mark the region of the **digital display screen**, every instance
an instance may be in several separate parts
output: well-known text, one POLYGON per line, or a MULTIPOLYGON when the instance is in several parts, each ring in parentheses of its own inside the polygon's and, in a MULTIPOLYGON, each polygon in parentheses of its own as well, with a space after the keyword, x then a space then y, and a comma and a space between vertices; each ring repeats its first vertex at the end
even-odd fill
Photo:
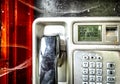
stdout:
POLYGON ((102 41, 102 26, 100 25, 78 25, 78 41, 102 41))

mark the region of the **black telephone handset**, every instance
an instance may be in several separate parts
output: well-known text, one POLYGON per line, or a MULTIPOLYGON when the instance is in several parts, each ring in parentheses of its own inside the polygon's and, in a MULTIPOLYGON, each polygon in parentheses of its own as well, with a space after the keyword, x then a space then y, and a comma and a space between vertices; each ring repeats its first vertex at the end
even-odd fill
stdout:
POLYGON ((54 35, 56 36, 43 36, 41 40, 41 45, 39 57, 39 65, 40 79, 40 84, 57 84, 58 80, 57 82, 57 71, 58 59, 60 55, 59 56, 60 48, 59 50, 60 40, 59 35, 54 35))

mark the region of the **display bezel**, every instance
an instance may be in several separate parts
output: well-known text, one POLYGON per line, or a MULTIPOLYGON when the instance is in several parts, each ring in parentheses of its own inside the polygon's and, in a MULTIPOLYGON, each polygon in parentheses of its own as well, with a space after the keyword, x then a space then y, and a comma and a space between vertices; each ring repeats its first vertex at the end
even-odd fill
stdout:
POLYGON ((116 43, 112 42, 110 42, 106 41, 106 37, 105 36, 106 32, 106 28, 109 24, 111 26, 116 25, 118 30, 118 37, 119 37, 120 28, 119 30, 120 27, 120 23, 108 22, 79 22, 81 23, 77 22, 73 24, 73 43, 78 44, 120 44, 120 38, 118 38, 117 37, 117 42, 116 43), (99 41, 82 41, 78 40, 78 29, 79 25, 87 25, 85 26, 94 25, 98 25, 102 27, 101 30, 102 28, 101 35, 101 40, 99 41))

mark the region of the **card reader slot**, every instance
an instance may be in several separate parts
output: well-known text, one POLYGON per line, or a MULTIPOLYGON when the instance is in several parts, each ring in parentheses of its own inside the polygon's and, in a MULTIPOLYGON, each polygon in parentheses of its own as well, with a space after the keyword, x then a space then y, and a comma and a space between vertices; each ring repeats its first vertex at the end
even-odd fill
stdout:
POLYGON ((106 26, 106 42, 118 42, 118 38, 117 40, 118 34, 118 30, 117 26, 106 26))

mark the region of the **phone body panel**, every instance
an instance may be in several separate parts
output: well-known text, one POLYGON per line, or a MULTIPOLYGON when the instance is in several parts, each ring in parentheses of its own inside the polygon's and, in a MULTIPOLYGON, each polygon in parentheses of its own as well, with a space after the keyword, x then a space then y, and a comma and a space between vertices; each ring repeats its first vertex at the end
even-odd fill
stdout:
MULTIPOLYGON (((106 52, 115 51, 117 56, 112 57, 119 58, 120 45, 119 41, 120 43, 119 37, 118 39, 120 32, 119 34, 120 18, 118 17, 78 17, 55 17, 51 18, 40 18, 36 19, 33 23, 33 84, 39 84, 38 64, 38 50, 40 50, 36 47, 39 46, 39 41, 37 41, 37 39, 42 37, 43 34, 44 36, 44 29, 46 26, 47 25, 56 26, 60 26, 57 28, 64 28, 62 29, 66 32, 59 34, 62 36, 64 36, 64 39, 61 39, 62 45, 63 50, 65 50, 67 54, 66 53, 65 61, 63 65, 63 66, 58 69, 58 84, 74 84, 76 83, 74 77, 75 79, 75 75, 76 76, 74 71, 76 70, 75 68, 75 64, 78 64, 75 61, 75 52, 80 51, 92 51, 104 53, 106 52), (76 31, 76 27, 74 26, 81 25, 86 25, 84 24, 88 23, 88 25, 103 25, 102 32, 102 40, 101 40, 98 42, 93 41, 93 42, 88 41, 84 42, 85 41, 79 42, 81 41, 76 40, 76 34, 78 33, 74 31, 76 31), (105 26, 102 24, 107 24, 107 26, 112 25, 117 25, 117 28, 113 29, 114 34, 117 36, 117 41, 119 42, 110 42, 114 40, 108 40, 106 43, 105 41, 106 37, 104 37, 104 36, 107 30, 108 31, 107 33, 111 32, 112 31, 106 28, 105 30, 105 26), (116 33, 116 29, 117 31, 119 33, 116 33), (61 73, 62 72, 64 73, 61 73)), ((106 62, 107 57, 103 56, 104 62, 106 62)), ((115 59, 118 60, 116 68, 117 67, 119 67, 119 59, 115 59)), ((119 80, 119 77, 117 77, 117 80, 119 80)), ((115 84, 119 84, 117 81, 115 84)), ((119 73, 118 70, 117 73, 119 73)), ((77 38, 78 40, 78 37, 77 38)))

